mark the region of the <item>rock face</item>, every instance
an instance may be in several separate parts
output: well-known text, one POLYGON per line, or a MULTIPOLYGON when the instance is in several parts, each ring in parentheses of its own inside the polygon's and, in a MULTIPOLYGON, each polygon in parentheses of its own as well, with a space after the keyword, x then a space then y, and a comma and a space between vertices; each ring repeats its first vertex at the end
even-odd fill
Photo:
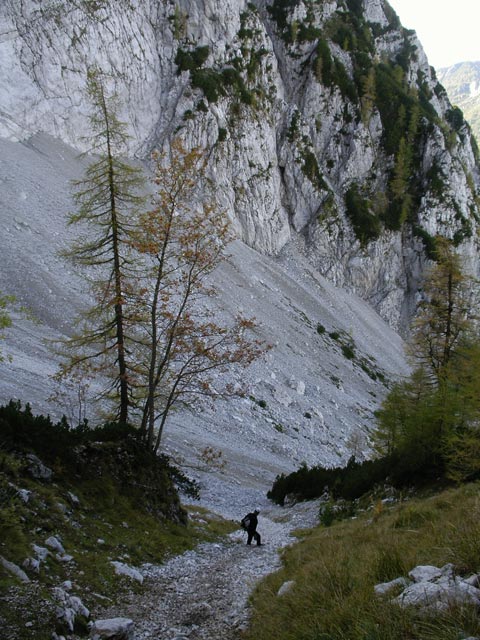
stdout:
POLYGON ((153 147, 164 147, 175 134, 208 151, 210 176, 215 180, 219 200, 232 219, 239 238, 263 253, 275 254, 294 237, 301 239, 312 265, 336 284, 354 291, 374 306, 395 329, 405 327, 412 312, 422 271, 436 233, 450 237, 477 271, 478 169, 470 129, 458 112, 452 109, 442 86, 438 82, 414 33, 404 29, 385 0, 292 0, 283 3, 278 0, 187 0, 133 3, 123 0, 41 2, 4 0, 0 8, 0 125, 0 137, 21 141, 42 130, 82 150, 88 146, 88 105, 84 95, 87 69, 95 65, 105 73, 107 88, 118 92, 132 134, 131 153, 145 159, 153 147))

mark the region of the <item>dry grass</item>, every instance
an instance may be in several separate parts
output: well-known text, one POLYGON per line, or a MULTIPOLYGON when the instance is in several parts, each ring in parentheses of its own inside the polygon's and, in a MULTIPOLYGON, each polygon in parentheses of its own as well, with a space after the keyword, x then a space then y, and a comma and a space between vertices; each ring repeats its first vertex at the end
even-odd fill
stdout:
POLYGON ((373 511, 356 519, 312 530, 296 545, 285 551, 283 559, 284 568, 261 582, 252 599, 254 610, 251 628, 245 635, 246 640, 380 640, 441 640, 480 635, 480 620, 471 606, 430 617, 411 609, 406 610, 374 595, 373 585, 404 575, 418 564, 442 565, 453 561, 459 573, 468 574, 480 571, 480 505, 477 485, 470 485, 457 490, 450 490, 431 498, 411 500, 396 506, 373 511), (281 598, 276 595, 285 580, 295 580, 295 587, 281 598))

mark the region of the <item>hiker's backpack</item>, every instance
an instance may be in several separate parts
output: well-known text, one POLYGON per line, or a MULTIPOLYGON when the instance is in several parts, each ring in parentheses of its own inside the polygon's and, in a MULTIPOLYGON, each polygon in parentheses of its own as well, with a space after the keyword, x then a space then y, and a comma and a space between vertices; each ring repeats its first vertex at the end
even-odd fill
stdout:
POLYGON ((250 518, 247 514, 241 521, 241 525, 244 530, 247 531, 250 525, 250 518))

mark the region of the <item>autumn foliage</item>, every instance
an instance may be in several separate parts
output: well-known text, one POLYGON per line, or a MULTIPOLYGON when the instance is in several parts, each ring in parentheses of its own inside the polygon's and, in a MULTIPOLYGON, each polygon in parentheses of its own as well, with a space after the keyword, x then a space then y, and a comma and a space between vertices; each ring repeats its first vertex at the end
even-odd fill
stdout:
POLYGON ((141 437, 152 450, 158 451, 168 415, 176 405, 204 397, 217 398, 233 393, 233 389, 222 381, 222 373, 232 366, 247 366, 266 348, 254 337, 255 321, 241 315, 220 322, 214 300, 216 292, 210 275, 226 257, 225 248, 232 239, 228 218, 216 203, 214 186, 206 177, 206 150, 185 148, 180 140, 174 140, 166 153, 153 152, 153 196, 150 208, 146 206, 143 174, 120 157, 126 146, 125 126, 117 118, 115 101, 107 97, 101 77, 95 72, 89 79, 89 90, 93 108, 92 125, 94 148, 99 157, 90 164, 83 179, 75 184, 75 199, 80 209, 69 218, 70 224, 79 224, 86 230, 66 254, 87 270, 95 303, 82 315, 77 333, 63 345, 64 359, 59 376, 64 379, 92 379, 104 386, 98 396, 111 404, 112 413, 107 417, 138 424, 141 437))

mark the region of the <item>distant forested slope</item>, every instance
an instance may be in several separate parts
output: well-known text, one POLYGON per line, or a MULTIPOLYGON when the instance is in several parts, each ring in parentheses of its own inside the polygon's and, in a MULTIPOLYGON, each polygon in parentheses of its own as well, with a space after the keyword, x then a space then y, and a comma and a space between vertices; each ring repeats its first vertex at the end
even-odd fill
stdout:
POLYGON ((450 101, 457 106, 463 111, 465 118, 470 124, 478 142, 480 139, 480 61, 475 62, 462 62, 450 67, 437 70, 438 79, 447 91, 450 101))

